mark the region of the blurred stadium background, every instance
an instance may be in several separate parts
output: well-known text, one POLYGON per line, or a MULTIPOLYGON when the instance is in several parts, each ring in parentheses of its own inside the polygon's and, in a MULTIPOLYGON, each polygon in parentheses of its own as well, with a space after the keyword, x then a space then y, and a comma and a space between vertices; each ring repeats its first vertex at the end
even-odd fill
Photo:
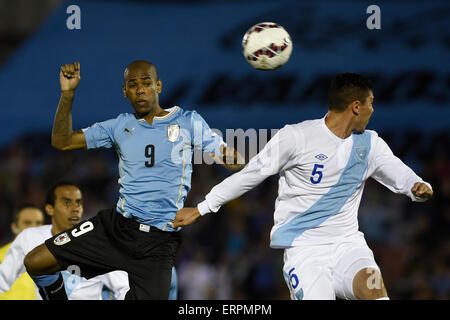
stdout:
MULTIPOLYGON (((383 1, 378 3, 381 9, 381 30, 367 30, 366 25, 368 1, 201 1, 122 1, 0 0, 0 241, 0 245, 12 240, 10 224, 14 206, 25 201, 42 206, 46 189, 60 179, 69 179, 80 185, 84 194, 85 219, 115 204, 117 195, 117 159, 113 150, 60 152, 50 147, 50 133, 59 95, 58 73, 60 65, 80 60, 82 77, 73 108, 74 130, 131 110, 121 91, 123 69, 135 59, 146 59, 155 63, 163 81, 162 106, 179 105, 184 108, 198 110, 212 127, 223 130, 227 128, 280 128, 285 124, 323 116, 326 112, 326 93, 329 80, 335 73, 347 71, 362 73, 374 81, 375 111, 368 128, 377 130, 400 158, 434 187, 435 196, 431 201, 421 204, 413 203, 406 197, 393 194, 374 181, 368 181, 360 209, 360 226, 381 268, 391 299, 450 299, 450 243, 449 239, 450 203, 450 4, 444 1, 383 1), (271 72, 255 71, 245 61, 241 52, 241 38, 249 26, 261 21, 274 21, 283 25, 291 35, 295 46, 291 59, 282 69, 271 72), (73 3, 81 8, 81 30, 68 30, 66 8, 73 3)), ((183 231, 184 240, 177 264, 179 275, 179 298, 184 299, 289 299, 288 292, 281 273, 282 251, 268 248, 274 201, 277 193, 277 177, 273 176, 249 193, 225 206, 215 215, 211 214, 183 231)), ((195 165, 192 181, 193 186, 185 205, 196 205, 210 189, 229 174, 218 166, 195 165)))

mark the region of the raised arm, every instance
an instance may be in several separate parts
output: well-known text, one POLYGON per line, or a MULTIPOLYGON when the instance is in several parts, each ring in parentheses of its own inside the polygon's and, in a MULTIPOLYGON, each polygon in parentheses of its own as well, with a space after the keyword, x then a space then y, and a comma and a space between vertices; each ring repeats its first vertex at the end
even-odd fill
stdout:
POLYGON ((52 131, 52 146, 60 150, 86 149, 86 140, 84 134, 81 130, 73 131, 72 126, 72 118, 71 111, 74 98, 74 94, 80 80, 80 64, 77 62, 62 66, 60 72, 60 76, 61 96, 55 116, 52 131))

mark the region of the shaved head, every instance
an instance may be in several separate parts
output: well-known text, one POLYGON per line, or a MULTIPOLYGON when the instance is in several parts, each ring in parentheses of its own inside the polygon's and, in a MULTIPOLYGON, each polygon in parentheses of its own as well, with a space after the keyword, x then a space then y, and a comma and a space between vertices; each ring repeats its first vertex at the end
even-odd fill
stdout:
POLYGON ((165 112, 159 105, 159 99, 158 95, 161 93, 162 87, 162 81, 158 78, 157 69, 152 63, 144 60, 136 60, 127 66, 124 73, 124 82, 122 87, 124 95, 129 101, 133 108, 138 118, 142 118, 149 114, 160 114, 165 112))
POLYGON ((124 73, 124 81, 125 83, 129 80, 131 75, 142 72, 148 72, 155 81, 159 79, 158 78, 156 67, 151 63, 147 61, 143 60, 136 60, 127 66, 124 73))

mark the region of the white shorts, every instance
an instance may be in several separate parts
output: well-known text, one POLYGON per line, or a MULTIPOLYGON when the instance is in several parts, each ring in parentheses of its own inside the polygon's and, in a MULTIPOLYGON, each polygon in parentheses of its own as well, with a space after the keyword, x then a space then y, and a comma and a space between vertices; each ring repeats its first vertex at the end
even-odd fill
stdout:
POLYGON ((286 248, 284 252, 284 263, 283 272, 285 279, 290 291, 291 299, 296 300, 333 300, 337 297, 343 299, 356 299, 353 292, 353 277, 362 269, 367 268, 380 271, 372 253, 365 240, 362 233, 358 233, 357 235, 336 243, 323 245, 308 245, 286 248))

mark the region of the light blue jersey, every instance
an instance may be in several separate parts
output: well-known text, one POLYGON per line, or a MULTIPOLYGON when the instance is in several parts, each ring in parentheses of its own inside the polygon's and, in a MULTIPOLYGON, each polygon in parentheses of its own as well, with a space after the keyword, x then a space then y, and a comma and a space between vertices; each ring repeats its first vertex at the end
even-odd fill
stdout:
POLYGON ((203 118, 194 111, 186 111, 176 106, 166 110, 170 113, 161 117, 154 117, 152 126, 143 119, 137 119, 134 114, 126 113, 120 114, 117 118, 97 123, 83 130, 85 136, 88 149, 99 148, 115 148, 119 158, 119 174, 120 196, 117 203, 117 211, 127 218, 134 218, 138 223, 154 226, 161 230, 170 231, 176 231, 167 224, 174 219, 177 211, 183 207, 184 202, 191 187, 192 161, 193 149, 197 148, 208 153, 220 154, 220 148, 224 143, 222 138, 213 132, 203 118))

